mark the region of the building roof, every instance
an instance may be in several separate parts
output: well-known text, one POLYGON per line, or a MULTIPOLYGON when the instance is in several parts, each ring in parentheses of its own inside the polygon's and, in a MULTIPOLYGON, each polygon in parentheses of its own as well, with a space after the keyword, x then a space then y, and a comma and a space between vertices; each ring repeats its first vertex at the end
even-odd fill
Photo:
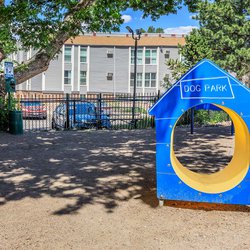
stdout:
MULTIPOLYGON (((130 34, 121 34, 117 35, 111 34, 95 34, 95 33, 91 35, 89 34, 75 37, 66 41, 65 44, 89 45, 100 46, 134 46, 134 41, 131 36, 130 34)), ((142 34, 141 38, 138 42, 138 46, 173 46, 175 47, 179 45, 177 44, 184 45, 185 43, 185 39, 184 35, 179 35, 171 34, 173 35, 161 34, 142 34)))

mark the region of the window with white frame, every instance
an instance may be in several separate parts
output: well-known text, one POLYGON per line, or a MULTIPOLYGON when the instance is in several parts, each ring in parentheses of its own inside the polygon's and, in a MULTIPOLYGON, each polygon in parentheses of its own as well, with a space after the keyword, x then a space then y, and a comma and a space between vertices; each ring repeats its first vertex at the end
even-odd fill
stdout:
POLYGON ((155 49, 146 49, 145 54, 145 64, 156 64, 157 62, 157 50, 155 49))
POLYGON ((164 81, 169 81, 170 79, 170 75, 169 74, 165 74, 164 79, 164 81))
POLYGON ((71 70, 65 70, 64 73, 64 84, 71 84, 71 70))
MULTIPOLYGON (((143 50, 141 49, 137 49, 137 65, 142 65, 143 63, 143 50)), ((131 64, 134 64, 135 59, 134 58, 134 49, 131 49, 131 64)))
POLYGON ((145 87, 156 87, 156 73, 145 73, 145 87))
POLYGON ((110 81, 113 80, 113 73, 109 72, 110 73, 107 73, 106 77, 108 78, 106 79, 110 81))
POLYGON ((87 61, 87 48, 80 46, 80 63, 86 63, 87 61))
POLYGON ((107 52, 107 58, 113 58, 113 51, 109 50, 107 52))
MULTIPOLYGON (((136 87, 142 87, 142 73, 137 73, 136 78, 136 87)), ((130 78, 130 86, 133 87, 134 85, 134 73, 131 73, 130 78)))
POLYGON ((170 57, 170 52, 171 51, 167 50, 165 52, 165 59, 169 59, 170 57))
POLYGON ((72 46, 65 46, 64 49, 64 62, 67 63, 71 63, 72 51, 72 46))
POLYGON ((80 84, 81 86, 85 86, 87 81, 87 75, 86 71, 80 71, 80 84))

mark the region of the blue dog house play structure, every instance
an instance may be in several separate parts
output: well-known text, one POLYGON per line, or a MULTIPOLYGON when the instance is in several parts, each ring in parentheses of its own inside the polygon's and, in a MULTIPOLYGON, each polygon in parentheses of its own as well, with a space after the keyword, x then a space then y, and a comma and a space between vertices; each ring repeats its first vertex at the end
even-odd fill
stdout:
POLYGON ((159 100, 149 111, 150 115, 155 116, 156 132, 156 156, 157 196, 162 206, 164 200, 176 200, 217 203, 234 204, 250 204, 250 117, 250 89, 212 62, 206 59, 199 62, 178 80, 159 100), (225 111, 231 118, 233 122, 235 131, 235 148, 233 157, 229 164, 222 170, 216 173, 210 174, 195 173, 189 170, 180 163, 175 155, 173 145, 174 130, 177 122, 184 112, 202 104, 211 104, 225 111))

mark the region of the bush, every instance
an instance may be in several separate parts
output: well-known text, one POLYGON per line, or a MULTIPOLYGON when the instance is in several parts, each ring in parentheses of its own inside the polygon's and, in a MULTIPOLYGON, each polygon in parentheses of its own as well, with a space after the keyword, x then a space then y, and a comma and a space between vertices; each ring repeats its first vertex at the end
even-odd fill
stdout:
POLYGON ((201 110, 197 110, 199 111, 195 111, 195 123, 197 123, 200 125, 217 124, 228 120, 228 114, 222 111, 217 111, 209 110, 211 111, 201 110))
POLYGON ((195 111, 194 122, 200 125, 204 125, 209 124, 210 119, 209 112, 205 110, 197 110, 199 111, 195 111))
MULTIPOLYGON (((200 125, 208 125, 220 123, 224 121, 228 121, 228 114, 222 111, 218 111, 208 110, 210 111, 204 110, 195 110, 194 113, 194 123, 200 125)), ((191 122, 191 110, 189 110, 183 114, 178 121, 177 126, 180 125, 189 125, 191 122)))
POLYGON ((182 125, 189 125, 191 122, 191 110, 189 110, 185 112, 179 119, 177 123, 177 126, 182 125))
POLYGON ((20 102, 16 99, 15 98, 13 94, 11 94, 10 97, 10 102, 9 101, 7 97, 6 99, 1 97, 0 98, 0 131, 7 131, 7 130, 9 126, 9 110, 20 110, 20 102), (9 103, 8 105, 9 102, 10 104, 10 107, 8 107, 9 103))
POLYGON ((4 98, 0 97, 0 131, 7 131, 8 125, 8 107, 7 102, 4 98))

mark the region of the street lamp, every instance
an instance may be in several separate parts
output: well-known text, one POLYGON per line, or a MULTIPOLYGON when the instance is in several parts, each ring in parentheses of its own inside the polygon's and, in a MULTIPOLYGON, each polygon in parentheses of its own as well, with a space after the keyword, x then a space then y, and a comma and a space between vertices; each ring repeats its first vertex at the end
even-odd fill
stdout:
POLYGON ((135 106, 136 90, 137 72, 137 43, 139 39, 140 41, 141 33, 141 29, 136 29, 134 34, 133 28, 132 30, 131 27, 127 26, 126 25, 126 29, 132 34, 132 38, 135 40, 134 59, 134 79, 133 94, 133 98, 132 115, 132 125, 135 129, 136 128, 135 113, 135 106))

